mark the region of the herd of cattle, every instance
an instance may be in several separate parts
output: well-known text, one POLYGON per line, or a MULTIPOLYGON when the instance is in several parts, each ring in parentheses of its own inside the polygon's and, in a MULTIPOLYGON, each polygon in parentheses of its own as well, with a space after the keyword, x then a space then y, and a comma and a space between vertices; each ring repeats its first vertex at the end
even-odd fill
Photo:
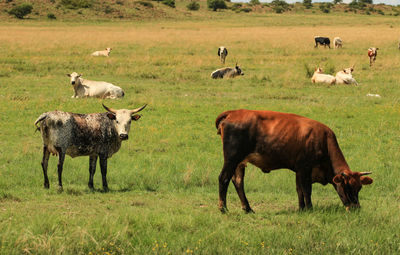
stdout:
MULTIPOLYGON (((226 212, 226 198, 228 186, 231 179, 241 201, 244 212, 253 212, 244 192, 244 179, 246 164, 250 163, 258 167, 265 173, 278 169, 286 168, 296 172, 296 187, 300 209, 311 208, 312 183, 332 184, 346 208, 360 207, 358 196, 361 187, 372 183, 373 179, 366 176, 372 172, 353 172, 348 165, 339 146, 334 132, 327 126, 317 121, 299 115, 269 111, 240 110, 225 111, 217 117, 215 124, 223 144, 224 163, 219 178, 219 210, 226 212)), ((58 188, 62 190, 62 174, 65 155, 73 157, 82 156, 89 156, 89 188, 94 189, 93 179, 96 169, 97 159, 99 158, 104 191, 108 191, 107 176, 107 160, 120 149, 122 141, 127 140, 132 121, 138 121, 141 116, 136 114, 144 109, 146 105, 132 110, 126 109, 113 109, 103 105, 106 113, 81 114, 59 111, 52 111, 41 114, 35 121, 35 125, 42 135, 43 147, 42 167, 44 178, 44 188, 50 188, 47 173, 49 154, 58 155, 58 188)), ((94 97, 117 99, 124 97, 124 92, 121 88, 110 83, 83 79, 81 74, 74 72, 69 75, 74 91, 73 98, 94 97)), ((353 67, 337 72, 336 77, 322 73, 322 68, 317 68, 312 78, 312 82, 326 82, 332 84, 358 84, 352 76, 353 67)), ((237 62, 235 68, 221 68, 210 74, 213 79, 244 75, 237 62)), ((315 48, 318 44, 330 47, 330 39, 323 37, 315 37, 315 48)), ((224 47, 219 47, 218 52, 221 63, 224 64, 229 51, 224 47)), ((92 56, 110 56, 111 48, 94 52, 92 56)), ((336 36, 334 40, 335 48, 342 47, 342 40, 336 36)))

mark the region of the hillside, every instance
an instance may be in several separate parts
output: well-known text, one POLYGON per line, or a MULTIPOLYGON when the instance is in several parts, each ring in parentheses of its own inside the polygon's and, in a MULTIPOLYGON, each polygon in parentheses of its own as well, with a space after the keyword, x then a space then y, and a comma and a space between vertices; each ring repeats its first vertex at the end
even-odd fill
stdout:
POLYGON ((45 20, 78 21, 123 20, 175 19, 176 20, 189 19, 206 19, 217 16, 215 14, 224 13, 230 15, 240 13, 244 13, 250 15, 256 15, 272 13, 322 13, 328 15, 335 13, 343 13, 363 15, 377 15, 398 16, 400 13, 400 7, 391 6, 382 4, 361 6, 349 4, 314 3, 312 7, 308 9, 304 7, 302 3, 288 4, 282 1, 275 3, 263 3, 255 4, 226 2, 227 9, 215 12, 207 8, 207 4, 206 0, 195 1, 201 5, 199 11, 192 11, 188 10, 187 6, 190 1, 186 0, 166 0, 162 1, 136 0, 27 0, 5 0, 0 2, 0 20, 5 21, 14 21, 18 19, 8 13, 11 9, 24 3, 30 3, 33 8, 31 13, 23 18, 31 20, 45 20))

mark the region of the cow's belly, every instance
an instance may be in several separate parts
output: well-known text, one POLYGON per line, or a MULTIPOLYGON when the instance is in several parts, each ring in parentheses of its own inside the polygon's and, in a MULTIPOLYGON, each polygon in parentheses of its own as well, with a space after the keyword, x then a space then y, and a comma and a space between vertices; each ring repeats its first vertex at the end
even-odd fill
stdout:
POLYGON ((274 170, 284 168, 290 168, 289 164, 288 163, 280 162, 267 156, 263 155, 259 153, 250 153, 242 163, 246 163, 248 162, 254 165, 262 170, 263 172, 268 173, 272 170, 274 170))

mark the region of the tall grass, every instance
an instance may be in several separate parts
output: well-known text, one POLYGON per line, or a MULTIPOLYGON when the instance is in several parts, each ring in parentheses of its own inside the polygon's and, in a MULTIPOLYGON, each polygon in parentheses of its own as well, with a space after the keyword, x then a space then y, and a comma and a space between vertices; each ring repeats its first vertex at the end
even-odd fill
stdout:
POLYGON ((325 254, 397 254, 400 250, 399 219, 400 139, 398 72, 399 53, 396 47, 397 36, 388 24, 399 24, 394 17, 345 17, 336 25, 312 26, 312 20, 322 20, 320 15, 290 15, 290 19, 274 16, 239 16, 249 23, 241 23, 233 17, 217 13, 216 20, 166 21, 132 23, 68 24, 56 22, 43 23, 5 24, 0 27, 0 85, 0 240, 1 254, 185 254, 302 254, 306 253, 325 254), (215 118, 222 111, 239 108, 264 109, 297 113, 323 122, 334 130, 347 160, 354 171, 373 171, 374 183, 360 191, 362 210, 346 213, 334 188, 313 184, 314 210, 298 213, 294 174, 286 169, 265 174, 252 166, 248 166, 245 178, 247 195, 256 215, 243 215, 235 190, 231 187, 228 194, 229 213, 222 215, 217 210, 218 175, 223 163, 221 142, 214 125, 215 118), (41 135, 34 131, 33 122, 41 113, 55 109, 79 113, 102 112, 102 102, 113 108, 132 108, 148 103, 141 119, 133 124, 129 140, 123 143, 121 150, 109 160, 109 193, 101 193, 101 171, 95 175, 95 192, 88 189, 88 157, 66 158, 64 166, 64 193, 57 193, 56 157, 51 157, 49 166, 50 190, 44 190, 41 166, 41 135), (123 88, 126 94, 123 100, 71 99, 73 92, 65 74, 73 71, 81 73, 88 79, 108 81, 123 88), (303 68, 319 65, 333 73, 356 63, 354 76, 361 86, 329 86, 311 83, 303 68), (210 80, 210 73, 221 66, 216 51, 221 44, 228 48, 227 66, 233 66, 237 60, 246 74, 240 78, 224 80, 210 80), (341 50, 313 49, 313 38, 316 34, 342 37, 345 46, 341 50), (366 51, 371 45, 382 49, 374 66, 370 69, 366 51), (93 58, 89 53, 107 47, 113 48, 110 58, 93 58), (367 93, 381 94, 381 99, 365 97, 367 93))

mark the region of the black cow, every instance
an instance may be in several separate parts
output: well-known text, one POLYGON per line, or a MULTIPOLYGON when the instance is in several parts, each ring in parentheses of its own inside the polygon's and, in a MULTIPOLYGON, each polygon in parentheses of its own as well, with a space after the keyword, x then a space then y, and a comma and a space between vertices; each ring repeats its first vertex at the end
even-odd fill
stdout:
POLYGON ((327 45, 330 49, 330 39, 328 37, 324 37, 316 36, 315 38, 314 36, 315 42, 315 48, 319 47, 318 46, 318 44, 323 45, 324 45, 325 49, 327 45))

